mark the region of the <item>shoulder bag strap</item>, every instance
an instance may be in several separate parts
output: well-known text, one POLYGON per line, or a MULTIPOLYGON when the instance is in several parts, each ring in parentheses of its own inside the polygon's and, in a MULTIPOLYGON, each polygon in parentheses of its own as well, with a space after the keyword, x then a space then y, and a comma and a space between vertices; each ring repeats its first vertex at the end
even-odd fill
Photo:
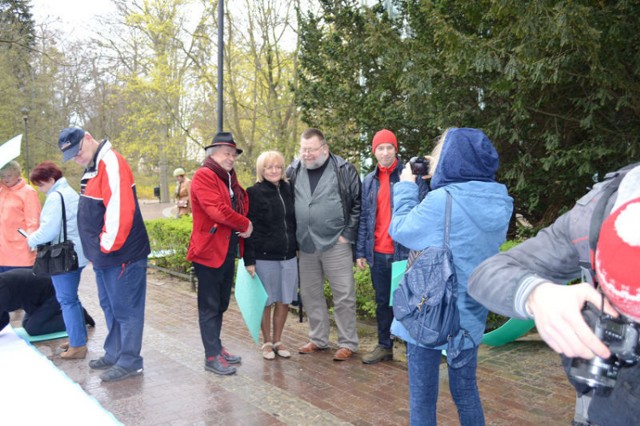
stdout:
MULTIPOLYGON (((64 198, 60 191, 56 191, 60 196, 61 200, 62 216, 62 225, 63 237, 64 237, 63 241, 67 241, 67 235, 66 214, 66 210, 65 205, 64 198)), ((59 241, 60 243, 60 239, 59 237, 59 241)))
POLYGON ((445 224, 444 228, 443 247, 449 248, 449 240, 451 221, 451 219, 452 197, 449 192, 445 188, 445 192, 447 193, 446 207, 445 214, 445 224))
MULTIPOLYGON (((445 190, 447 194, 447 198, 445 212, 445 221, 443 241, 443 247, 449 248, 449 239, 450 229, 451 215, 452 201, 452 197, 449 192, 445 190)), ((407 261, 407 265, 406 270, 408 270, 420 255, 423 250, 410 250, 407 261)))

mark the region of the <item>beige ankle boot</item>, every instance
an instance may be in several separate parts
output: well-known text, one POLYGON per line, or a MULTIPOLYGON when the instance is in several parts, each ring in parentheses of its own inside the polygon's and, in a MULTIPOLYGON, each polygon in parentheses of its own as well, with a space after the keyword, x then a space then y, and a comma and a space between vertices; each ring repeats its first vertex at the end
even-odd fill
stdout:
POLYGON ((64 352, 61 353, 61 358, 66 359, 83 359, 85 358, 87 353, 87 349, 86 345, 84 346, 76 347, 70 346, 69 349, 64 352))

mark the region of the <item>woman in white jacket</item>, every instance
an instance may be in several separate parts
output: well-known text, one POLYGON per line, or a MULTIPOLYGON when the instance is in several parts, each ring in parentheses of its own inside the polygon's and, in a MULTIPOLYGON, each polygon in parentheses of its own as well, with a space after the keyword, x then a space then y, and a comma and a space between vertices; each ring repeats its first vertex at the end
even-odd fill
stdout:
POLYGON ((77 253, 79 266, 78 270, 51 277, 55 290, 57 299, 61 305, 63 317, 69 338, 69 347, 60 355, 64 359, 84 359, 87 352, 87 333, 85 325, 84 311, 78 297, 78 288, 82 271, 88 262, 84 255, 77 227, 77 212, 79 196, 62 175, 62 171, 51 161, 45 161, 34 168, 29 179, 43 192, 47 194, 40 218, 40 226, 35 232, 28 236, 28 243, 30 247, 35 249, 38 245, 46 244, 51 242, 55 243, 63 236, 62 225, 62 197, 64 201, 66 217, 67 238, 73 242, 77 253))

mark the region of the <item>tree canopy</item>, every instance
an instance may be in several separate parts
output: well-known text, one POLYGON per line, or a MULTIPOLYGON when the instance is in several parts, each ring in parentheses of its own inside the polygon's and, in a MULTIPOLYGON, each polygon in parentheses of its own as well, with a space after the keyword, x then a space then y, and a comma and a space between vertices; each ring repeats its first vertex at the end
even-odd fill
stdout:
MULTIPOLYGON (((4 97, 0 110, 0 136, 6 140, 24 131, 23 116, 28 116, 30 162, 32 166, 46 158, 57 159, 57 134, 63 127, 82 126, 97 138, 109 138, 128 159, 138 179, 146 177, 147 187, 160 184, 162 201, 168 201, 173 168, 184 167, 190 174, 196 169, 217 129, 217 62, 218 0, 112 0, 116 12, 101 17, 80 40, 55 30, 45 22, 34 24, 28 0, 0 0, 0 90, 4 97)), ((255 158, 262 150, 278 148, 288 157, 292 157, 300 122, 294 96, 297 76, 296 9, 300 0, 229 0, 225 2, 224 40, 224 130, 233 132, 236 141, 245 151, 237 166, 241 181, 246 185, 253 183, 255 158)), ((64 165, 65 172, 75 177, 81 171, 64 165)), ((23 142, 23 153, 28 149, 23 142)), ((26 163, 26 156, 19 160, 26 163)))
POLYGON ((638 80, 640 61, 640 3, 627 1, 596 2, 535 0, 530 2, 418 0, 396 0, 391 11, 379 4, 368 9, 355 0, 320 0, 321 11, 305 13, 301 20, 301 82, 298 97, 304 120, 327 131, 337 150, 352 158, 367 150, 374 132, 384 127, 396 132, 406 156, 427 153, 438 135, 448 127, 478 127, 492 139, 502 158, 499 179, 507 184, 516 201, 516 208, 537 223, 547 223, 571 205, 595 179, 602 179, 604 173, 640 159, 640 87, 638 80))
MULTIPOLYGON (((501 154, 500 180, 508 185, 518 211, 540 226, 551 221, 606 172, 640 159, 640 34, 640 2, 535 0, 524 2, 496 0, 386 0, 363 2, 359 0, 229 0, 225 1, 224 124, 245 151, 236 164, 242 183, 252 184, 255 159, 263 149, 280 149, 288 160, 294 157, 302 125, 318 127, 328 136, 333 150, 368 171, 372 135, 384 126, 397 134, 403 159, 429 153, 436 138, 448 127, 477 127, 485 131, 501 154)), ((137 176, 149 177, 147 186, 161 184, 164 201, 168 196, 172 169, 181 166, 191 173, 202 159, 203 150, 216 132, 218 0, 112 0, 118 11, 94 27, 90 36, 74 39, 33 20, 29 0, 0 0, 0 140, 6 140, 22 132, 28 123, 30 165, 58 156, 56 143, 59 130, 70 125, 82 125, 97 138, 108 137, 128 157, 137 176)), ((65 167, 65 171, 76 176, 80 170, 65 167)))

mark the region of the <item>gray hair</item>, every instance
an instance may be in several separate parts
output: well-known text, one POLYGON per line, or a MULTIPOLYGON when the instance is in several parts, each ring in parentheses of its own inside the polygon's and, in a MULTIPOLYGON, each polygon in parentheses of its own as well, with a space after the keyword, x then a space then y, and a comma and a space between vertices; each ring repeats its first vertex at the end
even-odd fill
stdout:
POLYGON ((5 171, 13 170, 19 174, 20 174, 22 170, 20 164, 16 161, 14 160, 9 162, 1 168, 0 167, 0 172, 5 171))
POLYGON ((207 158, 214 154, 218 149, 222 147, 222 145, 213 145, 215 146, 210 146, 205 150, 205 154, 207 158))

